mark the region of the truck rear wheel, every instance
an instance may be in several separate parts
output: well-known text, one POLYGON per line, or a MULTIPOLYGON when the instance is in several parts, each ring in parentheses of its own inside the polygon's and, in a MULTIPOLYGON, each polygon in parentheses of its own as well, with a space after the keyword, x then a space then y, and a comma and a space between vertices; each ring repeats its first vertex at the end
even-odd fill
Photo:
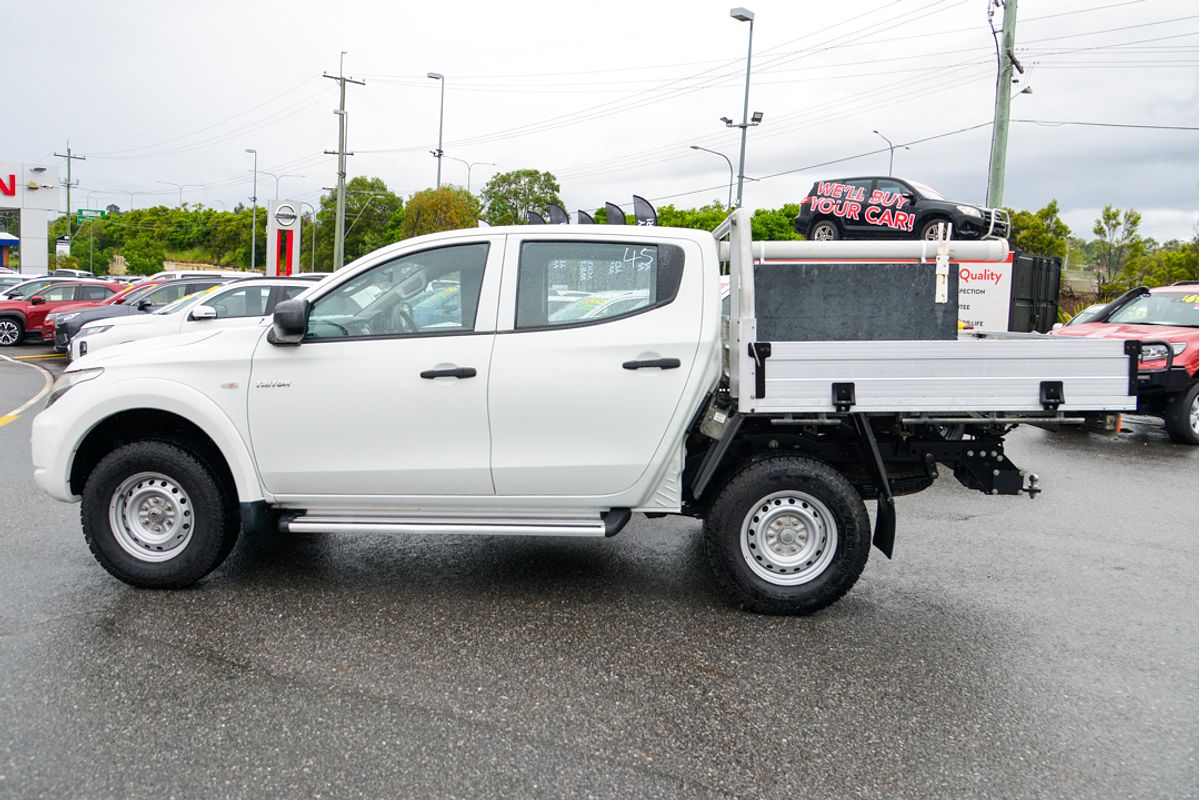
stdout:
POLYGON ((235 515, 229 513, 230 503, 213 472, 186 450, 163 441, 143 441, 124 445, 104 457, 89 475, 82 494, 81 519, 85 538, 94 556, 109 573, 127 583, 142 588, 181 588, 195 583, 217 567, 230 552, 240 530, 235 515))
POLYGON ((1196 445, 1200 439, 1198 428, 1200 424, 1200 405, 1198 405, 1198 387, 1194 384, 1187 392, 1183 392, 1172 398, 1167 404, 1164 416, 1167 431, 1172 441, 1184 444, 1196 445))
POLYGON ((867 561, 871 540, 869 519, 864 503, 852 485, 841 474, 825 463, 804 457, 776 457, 754 463, 738 473, 720 493, 706 519, 704 532, 706 555, 721 585, 747 610, 768 614, 800 615, 813 613, 834 603, 855 584, 867 561))

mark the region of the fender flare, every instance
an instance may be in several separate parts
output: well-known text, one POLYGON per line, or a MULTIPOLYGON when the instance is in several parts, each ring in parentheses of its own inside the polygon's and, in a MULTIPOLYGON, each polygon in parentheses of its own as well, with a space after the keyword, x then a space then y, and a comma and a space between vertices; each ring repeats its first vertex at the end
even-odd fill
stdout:
POLYGON ((262 501, 266 499, 249 445, 230 416, 209 396, 183 384, 163 378, 133 378, 115 382, 96 391, 66 394, 56 405, 44 413, 59 411, 69 420, 59 440, 62 446, 71 447, 70 454, 65 460, 65 477, 70 475, 79 446, 93 430, 106 420, 120 413, 141 410, 159 411, 174 414, 196 425, 211 439, 225 460, 234 480, 239 502, 244 503, 262 501))

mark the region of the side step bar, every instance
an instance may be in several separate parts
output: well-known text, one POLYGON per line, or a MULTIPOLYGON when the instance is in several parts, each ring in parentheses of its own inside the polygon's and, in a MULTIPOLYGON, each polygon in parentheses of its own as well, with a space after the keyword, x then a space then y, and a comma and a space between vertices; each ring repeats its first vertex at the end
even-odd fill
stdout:
POLYGON ((621 508, 612 510, 597 518, 568 518, 500 519, 478 518, 353 516, 333 515, 316 515, 282 516, 279 523, 281 531, 288 533, 359 533, 382 534, 464 534, 584 537, 610 537, 616 535, 631 518, 629 509, 621 508))

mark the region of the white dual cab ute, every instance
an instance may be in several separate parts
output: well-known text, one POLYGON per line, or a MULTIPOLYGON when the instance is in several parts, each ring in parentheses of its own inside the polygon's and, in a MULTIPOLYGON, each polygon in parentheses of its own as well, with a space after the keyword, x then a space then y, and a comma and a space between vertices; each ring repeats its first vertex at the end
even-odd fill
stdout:
MULTIPOLYGON (((601 537, 617 535, 634 513, 689 515, 703 520, 706 553, 720 583, 745 609, 800 615, 828 606, 850 589, 864 568, 872 542, 890 557, 896 528, 892 496, 926 489, 946 464, 962 484, 992 495, 1039 491, 1004 455, 1004 433, 1017 423, 1057 424, 1135 407, 1136 356, 1122 342, 1033 335, 969 335, 940 340, 763 341, 756 328, 756 280, 790 259, 843 263, 887 257, 929 277, 938 303, 953 302, 951 261, 1003 259, 1004 242, 750 242, 749 215, 739 209, 713 234, 692 230, 638 226, 521 226, 453 231, 410 239, 378 250, 275 308, 271 326, 198 331, 117 346, 79 360, 60 378, 32 430, 37 485, 59 501, 81 502, 84 537, 101 565, 120 579, 139 587, 182 588, 201 579, 225 560, 240 532, 479 534, 601 537), (632 292, 643 300, 585 317, 557 315, 555 297, 632 292), (731 315, 723 335, 721 263, 729 262, 731 315), (942 436, 946 424, 966 424, 970 434, 959 442, 942 436), (864 499, 878 499, 874 538, 864 499)), ((815 308, 800 288, 781 305, 802 320, 815 308)), ((895 303, 884 297, 867 314, 887 317, 895 303)))

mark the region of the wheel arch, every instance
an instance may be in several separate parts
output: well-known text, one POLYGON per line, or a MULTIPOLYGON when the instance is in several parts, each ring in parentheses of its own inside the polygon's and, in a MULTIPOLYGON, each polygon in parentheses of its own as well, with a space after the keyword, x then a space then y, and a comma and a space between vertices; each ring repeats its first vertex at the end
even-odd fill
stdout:
POLYGON ((238 497, 242 495, 228 458, 214 440, 199 425, 176 413, 156 408, 136 408, 118 412, 104 418, 89 431, 78 446, 70 467, 69 483, 72 493, 80 495, 89 474, 104 456, 123 445, 139 441, 157 440, 177 444, 207 465, 231 494, 238 497))

